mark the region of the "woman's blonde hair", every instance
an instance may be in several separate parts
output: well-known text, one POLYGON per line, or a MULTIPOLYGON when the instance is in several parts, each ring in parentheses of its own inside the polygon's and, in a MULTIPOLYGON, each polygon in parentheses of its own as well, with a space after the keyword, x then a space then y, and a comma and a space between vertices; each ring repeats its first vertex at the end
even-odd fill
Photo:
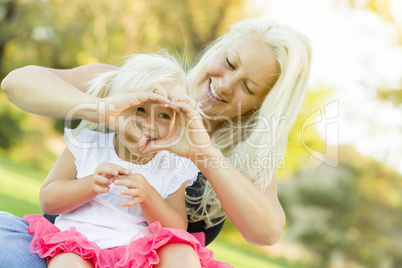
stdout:
MULTIPOLYGON (((307 84, 310 70, 311 54, 310 41, 306 36, 289 26, 279 25, 274 21, 261 18, 243 20, 231 26, 230 31, 219 38, 209 46, 197 65, 189 72, 187 78, 189 82, 193 79, 216 50, 225 46, 229 46, 236 41, 246 38, 253 34, 258 34, 271 48, 280 68, 280 72, 277 76, 276 81, 258 109, 249 114, 243 114, 241 118, 235 118, 228 122, 222 122, 212 138, 213 144, 219 148, 230 161, 234 167, 250 180, 254 184, 263 191, 267 188, 277 167, 282 163, 286 149, 288 136, 303 102, 307 89, 307 84)), ((205 187, 203 196, 199 198, 195 197, 187 197, 187 201, 192 204, 199 204, 191 212, 190 217, 192 221, 204 220, 209 227, 221 222, 224 218, 225 214, 217 197, 211 185, 205 179, 205 187)), ((192 92, 190 87, 190 95, 194 96, 198 92, 192 92)))
MULTIPOLYGON (((100 98, 104 98, 121 93, 133 90, 147 85, 151 86, 157 83, 161 83, 174 81, 179 86, 185 86, 185 73, 181 65, 175 58, 163 50, 154 54, 135 54, 123 58, 124 63, 119 69, 102 73, 90 81, 90 87, 86 93, 100 98)), ((84 129, 89 129, 105 133, 110 131, 105 126, 87 121, 83 120, 74 131, 75 134, 84 129)))

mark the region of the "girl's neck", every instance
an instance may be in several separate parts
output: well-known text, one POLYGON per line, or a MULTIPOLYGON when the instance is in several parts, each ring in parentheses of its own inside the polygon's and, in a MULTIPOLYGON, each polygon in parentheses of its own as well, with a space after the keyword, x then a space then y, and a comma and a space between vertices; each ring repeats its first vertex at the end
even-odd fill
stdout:
POLYGON ((116 133, 113 140, 113 142, 115 151, 118 157, 123 160, 137 165, 144 165, 151 161, 154 157, 156 153, 144 156, 142 156, 138 148, 136 148, 130 151, 120 140, 117 135, 116 133))

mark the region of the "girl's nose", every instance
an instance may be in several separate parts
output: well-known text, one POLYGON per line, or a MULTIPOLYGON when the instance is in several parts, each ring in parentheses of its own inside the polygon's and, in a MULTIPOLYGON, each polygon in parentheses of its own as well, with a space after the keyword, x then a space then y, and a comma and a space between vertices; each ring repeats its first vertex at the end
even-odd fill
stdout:
POLYGON ((144 125, 143 127, 149 130, 153 130, 155 128, 154 124, 155 124, 154 120, 151 116, 147 116, 143 119, 145 119, 143 123, 144 125))
POLYGON ((154 130, 155 129, 154 124, 155 123, 151 116, 147 116, 143 117, 137 118, 137 126, 138 126, 142 129, 150 130, 154 130))

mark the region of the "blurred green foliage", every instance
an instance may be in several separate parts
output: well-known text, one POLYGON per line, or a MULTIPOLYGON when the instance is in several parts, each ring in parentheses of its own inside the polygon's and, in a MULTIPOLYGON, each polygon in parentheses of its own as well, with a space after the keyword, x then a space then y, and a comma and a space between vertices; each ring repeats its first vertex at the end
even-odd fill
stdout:
POLYGON ((1 124, 0 131, 0 148, 7 151, 11 147, 15 146, 22 137, 24 133, 22 127, 24 119, 27 116, 22 112, 15 109, 10 109, 8 104, 6 104, 6 100, 3 92, 0 92, 0 120, 1 124))
POLYGON ((295 176, 294 180, 285 185, 281 197, 288 206, 287 215, 291 215, 289 226, 289 232, 294 239, 305 245, 316 254, 316 264, 320 267, 332 267, 333 263, 338 263, 336 267, 400 267, 402 263, 401 253, 402 247, 402 216, 400 212, 402 208, 402 196, 400 195, 402 187, 402 176, 385 165, 367 157, 362 157, 352 146, 340 146, 340 165, 335 169, 323 163, 313 168, 311 166, 295 176))

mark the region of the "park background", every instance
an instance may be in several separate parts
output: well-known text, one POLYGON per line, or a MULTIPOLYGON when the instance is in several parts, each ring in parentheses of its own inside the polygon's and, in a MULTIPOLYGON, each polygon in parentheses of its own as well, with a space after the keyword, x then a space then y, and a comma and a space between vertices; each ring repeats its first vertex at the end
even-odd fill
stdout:
MULTIPOLYGON (((236 267, 321 267, 377 267, 391 268, 402 267, 402 72, 402 1, 398 0, 184 0, 123 0, 117 1, 95 0, 0 0, 0 81, 13 69, 28 65, 39 65, 56 68, 69 68, 91 63, 117 64, 122 56, 137 53, 151 53, 163 48, 184 58, 191 64, 206 44, 228 30, 229 25, 244 18, 257 17, 269 17, 299 29, 311 38, 313 46, 313 63, 308 95, 290 136, 284 164, 277 172, 279 196, 287 215, 287 226, 282 238, 275 246, 259 247, 248 244, 227 219, 221 236, 208 247, 215 251, 215 258, 229 263, 236 267)), ((0 91, 0 209, 21 216, 27 213, 41 213, 38 203, 39 188, 51 166, 65 145, 61 137, 64 121, 31 114, 23 111, 8 101, 4 93, 0 91)))

